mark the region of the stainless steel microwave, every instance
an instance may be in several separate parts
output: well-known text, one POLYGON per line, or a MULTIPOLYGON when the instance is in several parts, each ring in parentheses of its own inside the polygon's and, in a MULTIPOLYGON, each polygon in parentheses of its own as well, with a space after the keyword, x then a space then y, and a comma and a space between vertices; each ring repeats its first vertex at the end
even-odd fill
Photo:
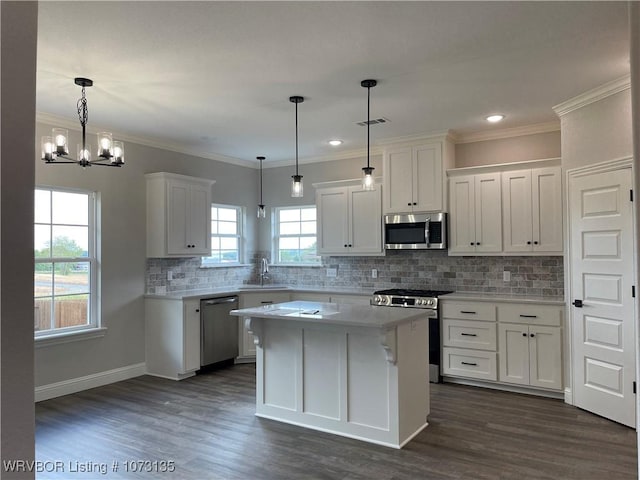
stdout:
POLYGON ((424 212, 420 213, 390 214, 384 216, 384 234, 385 248, 390 249, 447 249, 447 214, 442 212, 424 212))

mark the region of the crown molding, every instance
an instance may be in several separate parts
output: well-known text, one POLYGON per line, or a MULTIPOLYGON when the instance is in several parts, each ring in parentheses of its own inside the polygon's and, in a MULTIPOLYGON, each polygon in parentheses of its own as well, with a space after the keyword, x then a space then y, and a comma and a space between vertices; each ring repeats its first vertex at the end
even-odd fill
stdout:
POLYGON ((630 89, 630 74, 609 82, 581 94, 553 107, 556 114, 561 117, 566 114, 625 90, 630 89))
MULTIPOLYGON (((345 150, 338 153, 328 155, 311 157, 307 157, 303 159, 299 159, 299 164, 308 164, 360 158, 366 158, 367 154, 367 148, 361 148, 357 149, 345 150)), ((263 165, 263 168, 274 168, 293 165, 295 164, 295 159, 288 159, 269 162, 263 165)), ((384 149, 379 146, 370 146, 370 155, 383 155, 384 149)))
POLYGON ((478 142, 490 140, 495 140, 530 135, 560 131, 560 125, 559 121, 554 121, 552 122, 542 123, 519 127, 515 127, 489 131, 477 132, 466 134, 458 134, 455 141, 456 144, 461 144, 478 142))
MULTIPOLYGON (((183 154, 251 168, 257 168, 258 162, 253 160, 247 160, 199 150, 188 148, 180 144, 168 142, 164 140, 146 136, 136 136, 120 132, 112 131, 114 138, 128 142, 183 154)), ((80 131, 80 126, 79 121, 73 121, 68 118, 48 113, 40 112, 36 112, 36 119, 37 122, 53 125, 76 131, 80 131)), ((94 127, 87 125, 86 129, 88 133, 95 134, 110 129, 103 127, 94 127)))
POLYGON ((452 130, 443 130, 445 131, 434 132, 426 134, 419 134, 388 138, 386 139, 381 139, 376 142, 376 145, 385 146, 407 144, 419 142, 448 139, 455 143, 457 136, 452 130))

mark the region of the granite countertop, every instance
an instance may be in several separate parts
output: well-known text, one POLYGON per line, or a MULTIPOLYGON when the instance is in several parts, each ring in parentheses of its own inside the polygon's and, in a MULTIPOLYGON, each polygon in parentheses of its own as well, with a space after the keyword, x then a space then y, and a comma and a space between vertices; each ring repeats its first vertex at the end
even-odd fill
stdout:
POLYGON ((441 301, 454 300, 467 300, 485 302, 491 302, 495 301, 513 303, 530 303, 554 305, 564 305, 565 301, 563 297, 555 296, 537 296, 527 295, 505 294, 492 293, 472 292, 455 292, 439 297, 441 301))
POLYGON ((283 303, 243 309, 233 310, 229 314, 237 316, 288 320, 292 320, 313 323, 320 322, 324 324, 380 328, 386 328, 414 320, 425 318, 430 311, 419 309, 392 308, 362 305, 326 303, 302 301, 292 301, 283 303))

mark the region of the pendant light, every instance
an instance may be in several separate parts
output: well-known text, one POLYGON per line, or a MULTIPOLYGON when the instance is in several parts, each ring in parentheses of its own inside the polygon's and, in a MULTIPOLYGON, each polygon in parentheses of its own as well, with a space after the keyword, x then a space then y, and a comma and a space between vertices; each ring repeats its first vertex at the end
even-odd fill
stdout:
POLYGON ((377 85, 377 81, 372 79, 369 79, 361 81, 361 86, 367 89, 367 160, 367 166, 362 168, 363 174, 363 190, 375 190, 375 183, 373 175, 374 167, 370 167, 370 90, 377 85))
POLYGON ((303 197, 303 188, 302 177, 299 173, 298 168, 298 104, 303 102, 304 98, 300 96, 290 96, 289 101, 295 104, 295 115, 296 137, 295 141, 296 145, 296 151, 295 164, 296 166, 295 173, 292 177, 291 197, 303 197))
POLYGON ((257 217, 258 219, 266 217, 265 206, 263 202, 263 170, 262 163, 265 158, 264 156, 259 156, 255 157, 260 161, 260 202, 258 206, 257 213, 257 217))

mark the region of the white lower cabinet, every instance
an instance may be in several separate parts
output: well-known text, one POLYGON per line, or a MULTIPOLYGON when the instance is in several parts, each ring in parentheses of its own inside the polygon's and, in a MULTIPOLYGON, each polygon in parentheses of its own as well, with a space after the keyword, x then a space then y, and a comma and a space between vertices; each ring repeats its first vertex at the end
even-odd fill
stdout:
POLYGON ((200 367, 200 300, 190 300, 146 298, 145 305, 146 366, 148 374, 161 377, 177 380, 193 376, 200 367))
MULTIPOLYGON (((291 301, 291 294, 288 292, 246 292, 240 294, 239 301, 239 308, 251 308, 266 305, 291 301)), ((241 363, 248 362, 255 362, 256 350, 253 335, 249 333, 245 321, 247 317, 239 317, 239 355, 235 362, 241 363)))
POLYGON ((562 306, 530 303, 485 302, 448 300, 442 298, 442 375, 463 379, 484 380, 505 385, 510 384, 532 388, 559 391, 563 389, 562 374, 562 306))

